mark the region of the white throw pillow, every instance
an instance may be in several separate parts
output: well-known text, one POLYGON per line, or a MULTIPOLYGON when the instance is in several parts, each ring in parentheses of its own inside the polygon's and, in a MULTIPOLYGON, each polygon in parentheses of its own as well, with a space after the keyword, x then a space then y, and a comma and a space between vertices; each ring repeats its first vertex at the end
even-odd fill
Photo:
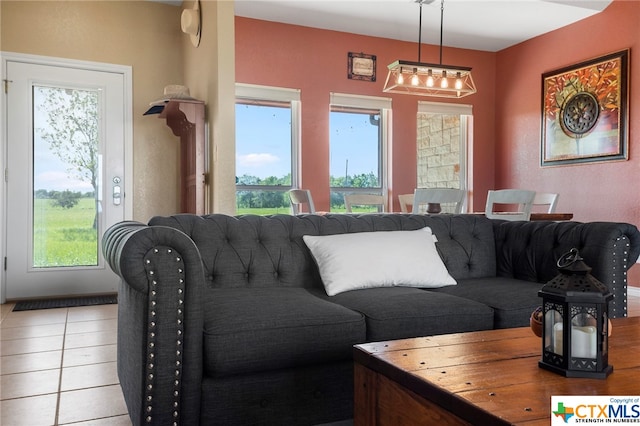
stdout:
POLYGON ((378 287, 405 286, 412 287, 431 288, 455 285, 456 281, 450 276, 435 247, 435 237, 429 227, 413 231, 384 231, 351 233, 323 236, 304 235, 303 240, 310 250, 317 264, 326 291, 329 297, 345 291, 378 287))

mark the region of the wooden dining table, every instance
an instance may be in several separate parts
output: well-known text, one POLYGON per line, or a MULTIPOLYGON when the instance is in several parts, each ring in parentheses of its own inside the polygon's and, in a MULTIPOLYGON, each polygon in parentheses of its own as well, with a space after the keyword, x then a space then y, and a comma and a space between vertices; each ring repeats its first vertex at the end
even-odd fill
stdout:
POLYGON ((573 213, 531 213, 530 218, 531 221, 570 221, 573 217, 573 213))
MULTIPOLYGON (((532 213, 528 220, 541 220, 539 221, 548 220, 554 222, 565 220, 569 220, 573 219, 573 213, 532 213)), ((484 215, 484 212, 474 212, 470 214, 484 215)), ((502 215, 509 216, 509 211, 504 213, 498 213, 498 215, 502 215)))
MULTIPOLYGON (((568 221, 573 219, 573 213, 549 213, 535 212, 530 214, 530 221, 568 221)), ((484 216, 485 212, 474 212, 468 214, 480 215, 484 216)), ((400 214, 410 214, 412 213, 400 212, 387 212, 385 213, 400 214)), ((324 215, 332 213, 330 212, 321 212, 317 211, 316 214, 324 215)), ((370 212, 373 214, 383 214, 386 212, 370 212)), ((498 213, 507 216, 511 213, 506 212, 504 213, 498 213)), ((359 212, 351 214, 363 214, 365 213, 359 212)))
MULTIPOLYGON (((551 213, 535 212, 530 213, 530 221, 568 221, 573 219, 573 213, 551 213)), ((505 212, 503 213, 494 213, 494 214, 507 216, 513 213, 505 212)), ((484 215, 484 212, 474 212, 471 214, 480 215, 484 215)))
MULTIPOLYGON (((532 212, 530 215, 530 221, 567 221, 573 219, 573 213, 552 213, 532 212)), ((497 213, 497 215, 502 215, 507 216, 511 213, 506 212, 504 213, 497 213)), ((484 215, 484 212, 473 213, 478 214, 484 215)))

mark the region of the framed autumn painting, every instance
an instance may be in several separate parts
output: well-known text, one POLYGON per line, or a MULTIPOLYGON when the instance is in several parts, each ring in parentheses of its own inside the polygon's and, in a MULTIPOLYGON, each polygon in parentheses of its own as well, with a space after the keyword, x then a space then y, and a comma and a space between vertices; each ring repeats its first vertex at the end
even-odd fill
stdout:
POLYGON ((575 65, 542 74, 542 124, 541 165, 546 166, 614 160, 626 160, 628 156, 627 125, 628 98, 627 87, 629 50, 624 50, 575 65))

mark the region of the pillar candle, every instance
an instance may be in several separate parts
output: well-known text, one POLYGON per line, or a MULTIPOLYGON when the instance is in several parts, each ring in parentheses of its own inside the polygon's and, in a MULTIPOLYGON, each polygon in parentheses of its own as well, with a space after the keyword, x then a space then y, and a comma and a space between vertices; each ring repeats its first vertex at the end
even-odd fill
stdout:
POLYGON ((593 326, 573 326, 571 329, 571 353, 572 357, 583 358, 589 358, 596 359, 596 341, 597 329, 593 326))
POLYGON ((553 330, 552 351, 559 355, 563 355, 563 323, 555 323, 553 326, 553 330))

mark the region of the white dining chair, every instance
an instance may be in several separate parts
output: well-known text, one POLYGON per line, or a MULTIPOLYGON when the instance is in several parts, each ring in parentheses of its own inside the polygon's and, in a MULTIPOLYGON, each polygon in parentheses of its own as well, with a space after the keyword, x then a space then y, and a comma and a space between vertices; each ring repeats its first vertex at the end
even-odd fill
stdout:
POLYGON ((300 214, 301 209, 300 208, 301 205, 306 205, 309 213, 315 214, 316 212, 312 196, 310 190, 304 189, 293 189, 288 192, 290 200, 292 214, 296 215, 300 214))
POLYGON ((414 194, 401 194, 397 196, 399 201, 401 212, 404 213, 410 213, 413 202, 414 194))
POLYGON ((548 206, 546 213, 555 213, 559 197, 559 193, 544 193, 536 192, 533 202, 533 207, 538 206, 548 206))
POLYGON ((347 213, 352 213, 352 206, 372 206, 376 207, 378 212, 385 212, 385 206, 386 202, 384 196, 376 194, 344 194, 344 200, 347 213))
POLYGON ((535 196, 535 191, 515 189, 505 189, 501 190, 489 190, 486 203, 485 212, 486 217, 494 219, 500 219, 514 221, 529 221, 530 217, 533 200, 535 196), (496 205, 513 205, 517 206, 517 211, 505 211, 500 208, 496 213, 495 208, 496 205))
POLYGON ((437 203, 438 204, 452 204, 451 212, 457 214, 461 213, 464 203, 465 191, 461 189, 447 188, 416 188, 414 192, 413 201, 412 213, 416 214, 420 213, 420 205, 437 203))

